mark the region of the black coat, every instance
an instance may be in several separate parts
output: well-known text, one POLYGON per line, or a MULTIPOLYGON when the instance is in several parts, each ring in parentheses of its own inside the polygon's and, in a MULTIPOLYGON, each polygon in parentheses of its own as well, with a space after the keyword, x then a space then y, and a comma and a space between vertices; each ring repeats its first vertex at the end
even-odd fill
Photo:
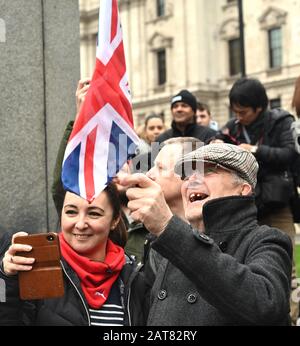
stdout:
POLYGON ((196 138, 205 143, 209 141, 216 133, 216 131, 207 127, 202 126, 198 125, 195 123, 189 124, 186 128, 184 132, 182 132, 176 127, 176 123, 173 121, 170 129, 161 134, 156 140, 157 142, 161 143, 171 138, 178 137, 192 137, 196 138))
MULTIPOLYGON (((79 278, 63 258, 61 262, 63 268, 65 293, 63 297, 50 299, 31 301, 23 301, 19 299, 18 281, 17 276, 6 276, 0 269, 0 279, 4 280, 6 288, 6 302, 0 304, 0 325, 30 325, 75 326, 83 326, 91 324, 88 311, 88 305, 81 288, 79 278)), ((145 294, 145 288, 143 276, 130 257, 126 256, 126 263, 122 271, 118 280, 121 294, 121 299, 124 309, 124 319, 125 325, 145 325, 146 316, 148 307, 146 303, 145 294)), ((7 246, 10 244, 10 238, 4 236, 1 241, 6 242, 7 246)))
MULTIPOLYGON (((270 179, 271 175, 276 175, 282 177, 287 177, 288 182, 286 191, 289 191, 289 197, 291 198, 293 194, 293 179, 290 170, 290 165, 296 157, 295 146, 291 130, 291 125, 294 120, 293 116, 287 112, 279 109, 272 109, 260 114, 258 118, 253 123, 246 127, 246 129, 251 141, 249 144, 258 146, 255 156, 259 164, 259 169, 257 178, 256 197, 256 203, 259 210, 259 215, 262 216, 270 211, 275 207, 285 207, 288 203, 288 198, 280 203, 275 205, 265 203, 261 197, 262 185, 270 179)), ((231 119, 218 133, 216 137, 233 144, 247 143, 241 124, 235 119, 231 119)), ((278 185, 274 182, 274 193, 278 185)))
POLYGON ((292 245, 288 236, 279 230, 265 226, 258 226, 256 218, 256 209, 253 197, 244 197, 236 196, 216 199, 208 202, 204 205, 203 216, 205 227, 205 234, 200 234, 189 225, 180 219, 174 216, 169 223, 165 231, 153 243, 153 247, 163 258, 156 271, 156 278, 152 289, 148 325, 153 326, 210 326, 233 325, 289 325, 289 301, 292 260, 292 245))

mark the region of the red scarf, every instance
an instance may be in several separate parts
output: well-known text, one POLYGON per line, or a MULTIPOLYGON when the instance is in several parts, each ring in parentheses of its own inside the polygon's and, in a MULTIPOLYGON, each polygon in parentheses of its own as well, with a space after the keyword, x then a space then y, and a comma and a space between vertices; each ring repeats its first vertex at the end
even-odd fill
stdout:
POLYGON ((70 245, 66 242, 61 231, 59 235, 61 253, 63 257, 77 274, 81 282, 81 286, 89 306, 98 310, 103 305, 109 296, 112 285, 117 279, 125 263, 124 249, 113 243, 109 238, 107 242, 105 262, 98 262, 91 260, 84 256, 82 256, 72 249, 70 245))

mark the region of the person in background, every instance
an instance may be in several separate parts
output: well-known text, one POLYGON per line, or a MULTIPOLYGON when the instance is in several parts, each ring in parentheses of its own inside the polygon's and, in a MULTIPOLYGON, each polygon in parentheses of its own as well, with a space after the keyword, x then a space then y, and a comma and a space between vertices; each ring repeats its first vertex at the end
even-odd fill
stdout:
POLYGON ((211 113, 209 108, 208 105, 203 103, 197 102, 196 120, 197 124, 202 126, 212 128, 212 129, 217 131, 218 129, 218 123, 212 119, 211 113))
POLYGON ((144 223, 148 230, 157 237, 151 246, 168 261, 158 267, 151 292, 150 309, 147 324, 151 326, 206 326, 229 325, 289 325, 289 300, 292 259, 292 246, 290 238, 278 229, 267 226, 259 226, 256 219, 257 212, 253 195, 257 179, 258 164, 254 156, 248 151, 235 145, 217 143, 204 146, 184 156, 175 166, 175 172, 181 176, 184 181, 181 189, 187 223, 173 214, 167 204, 160 186, 143 174, 135 174, 124 178, 120 183, 132 186, 127 191, 129 209, 133 218, 144 223))
MULTIPOLYGON (((178 137, 167 140, 161 144, 161 149, 155 159, 153 167, 145 174, 161 186, 166 201, 172 212, 180 218, 184 219, 184 210, 182 201, 181 190, 182 181, 179 176, 174 173, 174 169, 176 161, 183 157, 187 153, 201 146, 202 142, 201 142, 195 138, 185 137, 178 137)), ((127 219, 131 221, 128 224, 128 240, 126 246, 126 251, 131 255, 135 255, 138 261, 145 263, 148 257, 148 248, 153 237, 149 237, 149 232, 142 223, 133 220, 130 215, 130 211, 127 206, 128 200, 127 198, 126 205, 126 211, 127 219)), ((127 176, 118 174, 116 181, 127 176)), ((124 192, 128 189, 123 186, 124 192)), ((135 171, 131 168, 132 173, 135 171)), ((121 187, 123 185, 117 184, 121 187)))
POLYGON ((141 139, 140 143, 136 151, 137 155, 139 154, 143 154, 148 153, 151 151, 151 143, 155 141, 158 136, 163 132, 165 131, 165 128, 164 121, 161 115, 155 114, 150 114, 150 115, 146 117, 143 128, 140 135, 139 136, 141 139))
POLYGON ((1 260, 0 278, 6 282, 6 303, 1 303, 0 316, 0 325, 25 325, 82 326, 88 325, 105 326, 144 325, 147 314, 143 279, 136 269, 134 262, 125 254, 123 248, 126 242, 127 234, 120 213, 120 204, 116 187, 111 183, 101 194, 90 203, 84 199, 70 192, 66 192, 61 218, 61 230, 59 237, 65 292, 61 298, 21 301, 18 296, 18 285, 17 274, 22 271, 30 271, 35 258, 26 258, 19 255, 20 251, 31 252, 31 246, 14 243, 15 236, 28 235, 23 232, 18 232, 11 238, 5 238, 8 248, 1 260))
MULTIPOLYGON (((235 118, 229 120, 216 136, 216 139, 226 142, 235 144, 244 149, 252 153, 256 158, 259 164, 258 179, 256 190, 256 203, 258 210, 258 220, 260 224, 265 224, 280 229, 289 235, 294 245, 295 242, 295 229, 293 217, 290 206, 290 201, 294 194, 293 179, 291 172, 290 166, 296 155, 294 142, 291 130, 291 125, 294 120, 293 116, 284 110, 278 109, 268 109, 268 99, 265 88, 259 80, 250 78, 241 78, 234 83, 229 93, 229 98, 231 110, 235 114, 235 118)), ((298 305, 291 301, 291 315, 294 324, 298 313, 298 305)), ((293 277, 296 275, 296 269, 294 264, 293 277)))
MULTIPOLYGON (((181 193, 182 181, 179 175, 174 172, 176 162, 184 157, 184 155, 198 148, 204 143, 193 137, 176 137, 167 140, 162 143, 162 147, 154 162, 154 166, 148 171, 146 175, 160 186, 167 204, 173 214, 185 221, 185 213, 181 193)), ((144 250, 144 261, 145 266, 151 265, 151 275, 155 276, 160 265, 165 265, 168 261, 161 256, 161 255, 151 248, 152 242, 157 238, 148 232, 145 243, 144 250)))
POLYGON ((160 150, 154 161, 154 166, 145 174, 161 186, 165 199, 172 213, 183 219, 185 218, 182 198, 181 193, 182 180, 180 178, 174 171, 175 163, 186 154, 203 145, 203 143, 194 137, 176 137, 167 140, 162 143, 160 150))
POLYGON ((208 142, 210 138, 214 136, 216 132, 213 130, 207 127, 197 125, 196 120, 197 101, 194 95, 187 90, 182 90, 171 99, 171 109, 173 120, 171 125, 171 129, 164 132, 157 138, 157 142, 161 143, 166 140, 175 137, 194 137, 198 139, 203 142, 208 142))
MULTIPOLYGON (((300 75, 295 82, 295 86, 292 101, 292 108, 294 108, 298 119, 296 119, 292 125, 292 132, 294 140, 295 145, 295 149, 297 153, 297 157, 292 164, 292 169, 295 185, 295 196, 292 198, 291 205, 293 211, 295 223, 300 223, 300 198, 299 194, 300 190, 299 191, 300 185, 300 75)), ((296 293, 297 287, 299 291, 299 282, 296 278, 295 274, 293 278, 294 279, 294 283, 293 287, 296 293)), ((298 308, 298 318, 296 324, 298 326, 300 326, 300 302, 298 308)))
POLYGON ((296 116, 298 117, 292 125, 292 130, 293 136, 295 143, 295 147, 298 154, 296 167, 295 168, 296 173, 297 171, 298 180, 297 184, 300 188, 300 161, 299 157, 300 153, 300 76, 296 79, 295 86, 292 102, 292 108, 294 108, 296 112, 296 116))
POLYGON ((294 92, 292 102, 292 107, 295 108, 296 112, 296 114, 300 119, 300 76, 296 79, 295 84, 294 92))

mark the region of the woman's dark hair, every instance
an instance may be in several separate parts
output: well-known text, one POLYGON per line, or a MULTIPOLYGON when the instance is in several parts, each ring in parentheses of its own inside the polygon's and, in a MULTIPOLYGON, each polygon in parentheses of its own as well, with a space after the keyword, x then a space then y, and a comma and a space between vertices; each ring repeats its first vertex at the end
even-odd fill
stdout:
POLYGON ((127 240, 127 231, 122 216, 119 194, 116 187, 113 183, 109 183, 105 189, 104 191, 106 192, 108 198, 113 210, 113 220, 119 220, 118 224, 117 225, 114 229, 110 231, 109 236, 110 239, 116 244, 124 248, 126 244, 127 240))
POLYGON ((268 107, 268 99, 265 88, 259 80, 255 79, 245 78, 241 78, 235 82, 230 91, 229 96, 230 103, 231 109, 234 105, 238 105, 244 107, 251 107, 254 111, 258 108, 261 107, 263 111, 268 107))
POLYGON ((155 113, 148 115, 145 119, 144 125, 146 130, 146 126, 147 127, 149 121, 154 118, 160 119, 164 124, 164 120, 163 117, 159 114, 153 114, 155 113))

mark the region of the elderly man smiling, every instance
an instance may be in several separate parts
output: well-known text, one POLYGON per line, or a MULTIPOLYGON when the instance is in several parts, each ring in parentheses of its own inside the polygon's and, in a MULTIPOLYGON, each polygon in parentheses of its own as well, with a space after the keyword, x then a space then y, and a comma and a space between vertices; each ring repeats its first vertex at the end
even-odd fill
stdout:
POLYGON ((172 214, 166 203, 160 186, 146 176, 139 174, 124 178, 122 184, 135 184, 127 192, 132 217, 143 222, 149 231, 158 237, 152 245, 164 258, 158 270, 152 287, 148 325, 289 325, 289 299, 291 268, 292 246, 289 237, 277 229, 258 225, 253 193, 256 184, 258 165, 254 156, 242 148, 233 145, 220 143, 204 146, 188 154, 176 164, 175 171, 185 180, 181 188, 187 223, 172 214))

